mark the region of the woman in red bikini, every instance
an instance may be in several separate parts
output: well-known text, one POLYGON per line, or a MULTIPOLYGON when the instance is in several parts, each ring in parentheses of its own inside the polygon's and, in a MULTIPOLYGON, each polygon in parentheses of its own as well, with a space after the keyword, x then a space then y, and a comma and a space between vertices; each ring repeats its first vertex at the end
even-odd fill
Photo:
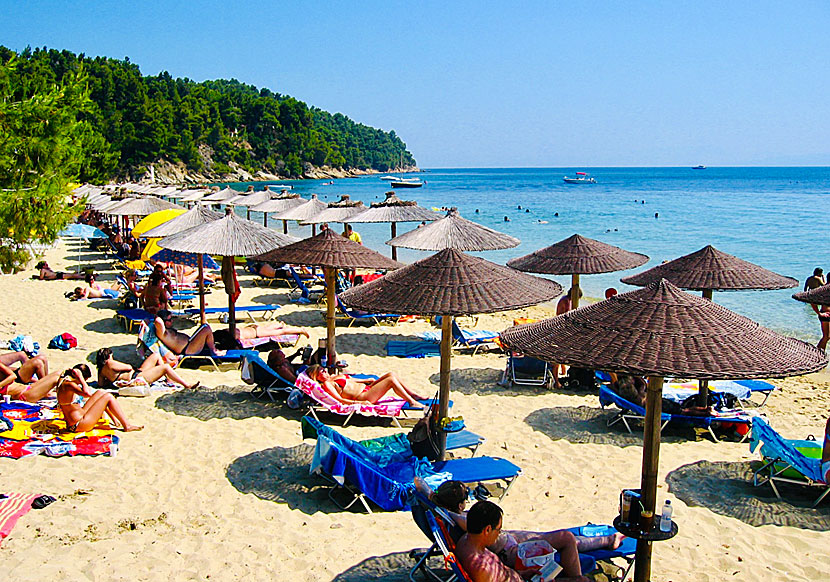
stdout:
POLYGON ((345 374, 330 375, 326 368, 316 365, 311 365, 306 371, 306 375, 320 384, 332 397, 345 404, 351 404, 361 402, 377 403, 390 389, 399 397, 405 400, 415 408, 426 408, 418 400, 422 398, 405 386, 393 372, 387 373, 377 379, 355 379, 345 374))
POLYGON ((87 364, 79 364, 61 373, 58 383, 57 392, 57 402, 63 414, 69 432, 85 432, 93 428, 106 413, 112 421, 119 423, 117 427, 126 432, 142 430, 144 426, 132 425, 126 420, 122 408, 113 395, 102 390, 93 391, 85 381, 91 377, 91 373, 87 364), (88 398, 82 406, 74 402, 76 394, 88 398))

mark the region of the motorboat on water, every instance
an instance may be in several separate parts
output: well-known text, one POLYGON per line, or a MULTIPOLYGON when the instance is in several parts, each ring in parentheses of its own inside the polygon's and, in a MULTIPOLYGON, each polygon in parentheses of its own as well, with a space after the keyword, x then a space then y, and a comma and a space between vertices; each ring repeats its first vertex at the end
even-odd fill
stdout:
POLYGON ((425 184, 420 179, 416 178, 400 178, 390 182, 391 188, 416 188, 421 187, 425 184))
POLYGON ((597 182, 595 179, 584 172, 576 172, 576 177, 571 177, 565 176, 563 179, 565 183, 572 184, 585 184, 589 183, 593 184, 597 182))
POLYGON ((703 170, 708 168, 704 165, 696 165, 698 166, 693 166, 692 169, 699 170, 703 170))

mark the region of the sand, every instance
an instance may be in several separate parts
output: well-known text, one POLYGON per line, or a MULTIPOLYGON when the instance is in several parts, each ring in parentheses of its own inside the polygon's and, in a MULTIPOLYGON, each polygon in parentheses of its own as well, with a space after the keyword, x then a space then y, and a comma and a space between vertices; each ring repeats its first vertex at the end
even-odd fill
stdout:
MULTIPOLYGON (((141 399, 121 398, 129 419, 146 427, 142 432, 122 435, 122 447, 116 458, 102 457, 0 459, 0 491, 42 493, 58 497, 56 504, 26 514, 0 548, 4 580, 209 580, 405 580, 410 564, 408 551, 428 545, 407 512, 363 514, 339 509, 329 501, 321 480, 307 474, 306 464, 312 442, 301 440, 299 414, 278 403, 252 401, 236 370, 216 372, 206 369, 182 373, 203 383, 202 389, 141 399)), ((605 426, 596 395, 496 386, 506 359, 497 354, 457 355, 453 360, 454 414, 462 414, 469 428, 488 438, 479 454, 505 457, 524 469, 503 503, 506 528, 551 529, 590 522, 610 523, 617 511, 619 490, 640 484, 641 440, 605 426)), ((746 444, 702 440, 672 434, 661 447, 658 500, 672 499, 680 534, 671 541, 654 544, 653 580, 816 580, 830 575, 825 549, 830 546, 830 503, 815 511, 796 504, 798 516, 765 493, 747 492, 739 483, 753 457, 746 444)), ((100 346, 114 347, 117 358, 135 363, 134 336, 122 332, 113 317, 113 301, 68 302, 63 296, 75 283, 32 281, 28 272, 0 277, 0 338, 29 333, 44 347, 52 336, 68 331, 79 339, 79 348, 68 352, 45 350, 53 370, 89 359, 100 346)), ((387 339, 402 339, 431 327, 421 320, 392 327, 338 326, 338 349, 353 370, 377 373, 393 369, 416 390, 431 394, 437 390, 439 358, 389 359, 382 354, 387 339)), ((825 373, 775 382, 783 389, 772 395, 764 409, 772 425, 789 438, 820 434, 830 405, 829 379, 825 373)), ((314 342, 325 333, 319 307, 289 305, 285 289, 259 289, 243 275, 241 303, 281 302, 280 320, 309 327, 314 342)), ((518 315, 541 316, 553 310, 547 305, 512 313, 482 316, 478 328, 502 330, 518 315)), ((55 269, 67 269, 77 264, 77 247, 61 243, 45 255, 55 269)), ((391 434, 395 429, 383 423, 361 422, 342 431, 353 439, 391 434)), ((113 274, 103 256, 84 252, 81 258, 94 264, 106 282, 113 274)), ((222 291, 209 296, 210 305, 226 305, 222 291)))

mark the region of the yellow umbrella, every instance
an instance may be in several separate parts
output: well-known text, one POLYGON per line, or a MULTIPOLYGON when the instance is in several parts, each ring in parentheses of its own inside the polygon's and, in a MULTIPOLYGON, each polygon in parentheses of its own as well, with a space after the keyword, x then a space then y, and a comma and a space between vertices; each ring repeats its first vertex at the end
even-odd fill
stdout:
POLYGON ((141 259, 145 261, 149 260, 155 254, 163 249, 157 245, 159 238, 150 238, 148 242, 141 255, 141 259))
MULTIPOLYGON (((155 212, 146 216, 135 225, 132 230, 132 236, 139 237, 144 233, 186 212, 185 208, 176 208, 174 209, 166 209, 155 212)), ((155 252, 157 252, 161 249, 157 246, 155 252)))

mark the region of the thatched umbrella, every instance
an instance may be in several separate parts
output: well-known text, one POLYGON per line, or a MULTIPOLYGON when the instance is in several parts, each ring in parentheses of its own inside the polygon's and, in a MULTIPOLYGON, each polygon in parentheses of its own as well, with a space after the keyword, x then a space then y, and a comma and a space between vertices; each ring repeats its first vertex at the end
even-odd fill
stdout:
POLYGON ((350 195, 341 195, 340 200, 333 202, 327 204, 327 208, 303 221, 302 224, 311 224, 314 230, 314 225, 331 222, 341 222, 345 223, 347 219, 364 211, 366 208, 362 201, 357 201, 351 200, 350 195))
POLYGON ((229 187, 228 185, 225 188, 212 193, 202 198, 203 201, 208 202, 220 203, 224 202, 241 194, 242 193, 229 187))
POLYGON ((648 261, 649 257, 643 254, 630 252, 614 246, 575 234, 570 237, 533 253, 508 261, 508 266, 527 272, 563 275, 568 274, 572 275, 571 300, 573 310, 579 306, 579 282, 580 274, 598 274, 633 268, 641 265, 648 261))
POLYGON ((317 235, 292 244, 280 247, 258 256, 258 260, 323 267, 326 285, 327 311, 326 317, 327 325, 327 342, 326 349, 328 366, 334 369, 336 362, 335 327, 336 285, 336 269, 368 268, 373 269, 397 269, 402 265, 358 243, 352 241, 328 229, 317 235))
MULTIPOLYGON (((161 247, 184 252, 203 253, 223 256, 222 267, 225 290, 229 297, 229 329, 233 335, 235 328, 235 281, 233 260, 235 256, 250 257, 296 241, 297 239, 283 235, 237 216, 228 208, 223 218, 205 223, 162 239, 158 243, 161 247)), ((203 302, 201 308, 201 320, 205 320, 203 302)), ((199 280, 203 278, 202 267, 200 262, 199 280)))
MULTIPOLYGON (((267 200, 251 208, 251 210, 263 213, 263 225, 268 227, 268 213, 281 213, 301 205, 308 202, 296 194, 286 192, 278 196, 267 200)), ((288 234, 287 220, 283 220, 283 230, 284 234, 288 234)))
MULTIPOLYGON (((354 223, 391 222, 391 237, 395 238, 397 234, 397 222, 420 222, 427 221, 431 222, 440 219, 441 215, 431 210, 418 206, 416 201, 406 201, 399 199, 394 191, 386 192, 386 199, 382 202, 371 204, 370 208, 346 219, 345 222, 354 223)), ((392 245, 391 255, 393 260, 397 260, 397 247, 392 245)))
MULTIPOLYGON (((446 249, 368 283, 353 288, 341 294, 341 300, 350 307, 378 312, 424 315, 441 315, 442 328, 439 401, 439 420, 447 416, 450 386, 452 323, 454 317, 516 309, 553 299, 561 293, 562 287, 555 282, 525 274, 510 268, 468 255, 454 249, 446 249)), ((442 459, 445 452, 445 434, 441 432, 440 447, 442 459)))
POLYGON ((181 192, 181 196, 180 200, 185 203, 196 202, 204 199, 210 192, 210 190, 204 189, 186 189, 181 192))
POLYGON ((830 283, 816 288, 796 293, 792 295, 792 298, 799 301, 812 304, 821 305, 830 305, 830 283))
POLYGON ((263 191, 245 193, 234 197, 224 202, 226 205, 239 206, 247 207, 247 214, 246 218, 250 220, 250 214, 253 207, 269 200, 271 196, 272 192, 263 190, 263 191))
MULTIPOLYGON (((656 266, 643 272, 621 278, 622 282, 630 285, 645 286, 659 280, 664 279, 683 289, 701 291, 704 298, 712 300, 714 290, 769 290, 789 288, 797 286, 798 280, 778 274, 707 245, 700 250, 656 266)), ((705 379, 700 381, 699 398, 700 404, 705 406, 708 400, 708 385, 705 379)))
POLYGON ((176 204, 153 197, 149 197, 134 198, 130 199, 119 206, 108 211, 109 214, 125 216, 146 216, 160 210, 180 208, 176 204))
MULTIPOLYGON (((299 205, 295 206, 277 214, 275 217, 284 221, 290 220, 303 221, 310 218, 326 209, 327 205, 323 202, 319 201, 316 194, 312 194, 311 199, 299 205)), ((316 235, 316 225, 312 223, 312 235, 316 235)))
POLYGON ((701 291, 705 298, 712 299, 713 290, 769 290, 791 288, 798 285, 798 281, 793 278, 780 275, 754 264, 718 250, 710 244, 700 250, 656 266, 643 272, 628 276, 621 279, 623 283, 640 286, 645 286, 661 279, 666 279, 681 288, 701 291))
POLYGON ((400 247, 420 250, 435 251, 451 248, 462 251, 474 251, 495 250, 511 248, 519 245, 521 240, 463 218, 459 214, 457 208, 451 208, 443 218, 394 238, 385 243, 394 247, 400 247))
MULTIPOLYGON (((802 341, 782 336, 705 299, 685 293, 666 280, 661 280, 646 287, 546 320, 510 328, 501 334, 501 340, 508 347, 538 358, 581 367, 602 369, 649 377, 646 406, 641 489, 644 510, 655 510, 661 422, 661 401, 663 378, 668 375, 692 376, 705 379, 786 377, 818 371, 829 363, 823 353, 802 341)), ((644 582, 650 578, 651 542, 640 540, 637 547, 635 581, 644 582)))

